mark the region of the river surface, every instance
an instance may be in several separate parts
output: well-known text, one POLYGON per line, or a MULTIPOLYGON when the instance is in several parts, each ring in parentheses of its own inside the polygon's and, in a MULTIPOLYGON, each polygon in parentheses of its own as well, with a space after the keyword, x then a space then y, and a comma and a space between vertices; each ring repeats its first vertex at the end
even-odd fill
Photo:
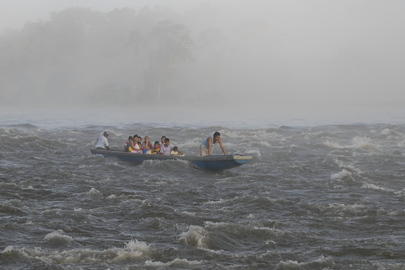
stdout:
POLYGON ((0 269, 357 269, 405 269, 405 126, 383 124, 300 127, 282 127, 250 129, 244 128, 168 126, 156 127, 147 124, 112 126, 83 125, 76 127, 41 127, 30 124, 0 125, 0 269), (150 135, 154 140, 165 134, 186 154, 196 154, 201 141, 217 130, 221 132, 227 148, 233 153, 248 153, 258 157, 254 163, 227 171, 215 173, 198 170, 181 161, 153 161, 137 166, 91 154, 89 150, 102 130, 110 130, 110 143, 115 147, 121 147, 130 134, 150 135))

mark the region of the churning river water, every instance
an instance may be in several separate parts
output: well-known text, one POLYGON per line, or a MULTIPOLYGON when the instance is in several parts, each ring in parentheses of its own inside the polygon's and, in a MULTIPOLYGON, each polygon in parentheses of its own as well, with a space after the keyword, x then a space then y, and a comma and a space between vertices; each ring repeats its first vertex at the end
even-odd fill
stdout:
POLYGON ((4 125, 0 127, 0 269, 317 269, 405 269, 405 125, 349 125, 306 127, 286 127, 259 129, 176 127, 154 127, 146 125, 108 126, 85 126, 73 128, 44 128, 28 124, 18 125, 4 125), (90 150, 101 130, 110 130, 111 145, 121 148, 127 136, 135 134, 151 136, 154 140, 163 135, 169 136, 184 153, 196 154, 201 141, 217 129, 221 132, 227 148, 232 152, 253 154, 258 158, 255 162, 232 170, 216 173, 198 170, 181 161, 154 161, 135 166, 116 160, 90 154, 90 150))

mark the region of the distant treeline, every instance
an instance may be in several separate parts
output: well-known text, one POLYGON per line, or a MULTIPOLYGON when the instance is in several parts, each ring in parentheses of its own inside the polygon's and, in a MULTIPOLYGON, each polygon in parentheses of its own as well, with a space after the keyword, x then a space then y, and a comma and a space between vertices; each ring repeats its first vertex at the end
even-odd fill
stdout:
POLYGON ((182 102, 199 98, 195 93, 188 92, 192 81, 191 77, 186 75, 190 65, 195 61, 193 54, 196 44, 186 26, 176 20, 176 15, 166 10, 145 8, 140 10, 120 9, 105 13, 81 8, 73 8, 52 14, 50 20, 26 24, 23 29, 5 34, 0 37, 0 104, 38 104, 69 105, 74 104, 139 106, 143 105, 182 102))

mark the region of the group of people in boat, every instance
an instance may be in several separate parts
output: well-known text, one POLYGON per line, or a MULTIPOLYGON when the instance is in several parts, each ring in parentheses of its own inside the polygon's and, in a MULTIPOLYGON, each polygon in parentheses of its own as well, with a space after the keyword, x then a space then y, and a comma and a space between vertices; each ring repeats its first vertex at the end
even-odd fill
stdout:
MULTIPOLYGON (((165 136, 161 137, 160 141, 156 141, 152 143, 151 139, 148 135, 143 138, 137 135, 129 136, 127 141, 124 147, 124 151, 132 153, 141 154, 149 154, 172 155, 184 155, 177 146, 172 146, 169 138, 165 136)), ((200 148, 200 156, 212 155, 213 151, 215 145, 219 145, 220 149, 225 156, 227 153, 224 146, 222 140, 221 135, 217 130, 213 135, 207 138, 201 143, 200 148)), ((108 139, 109 135, 105 130, 99 137, 96 143, 96 149, 110 150, 109 145, 108 139)))
POLYGON ((125 145, 124 150, 127 152, 142 154, 150 154, 173 155, 185 155, 181 152, 180 152, 177 146, 172 146, 169 138, 165 136, 161 137, 160 141, 156 141, 152 144, 151 138, 149 136, 145 136, 142 140, 142 136, 135 135, 133 136, 129 136, 128 140, 125 145))

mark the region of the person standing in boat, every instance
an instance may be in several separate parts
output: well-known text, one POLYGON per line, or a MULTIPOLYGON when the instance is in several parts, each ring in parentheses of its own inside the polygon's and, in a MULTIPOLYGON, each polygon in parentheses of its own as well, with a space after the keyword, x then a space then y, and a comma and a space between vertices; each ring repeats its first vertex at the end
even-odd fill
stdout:
POLYGON ((222 140, 221 135, 217 130, 213 135, 213 137, 209 137, 204 140, 200 146, 200 155, 203 156, 210 155, 213 153, 213 149, 216 143, 217 144, 220 146, 220 147, 224 155, 227 155, 227 151, 225 149, 222 140))
POLYGON ((95 146, 97 150, 98 149, 110 150, 109 145, 108 139, 109 133, 108 135, 107 131, 104 131, 98 138, 95 146))

